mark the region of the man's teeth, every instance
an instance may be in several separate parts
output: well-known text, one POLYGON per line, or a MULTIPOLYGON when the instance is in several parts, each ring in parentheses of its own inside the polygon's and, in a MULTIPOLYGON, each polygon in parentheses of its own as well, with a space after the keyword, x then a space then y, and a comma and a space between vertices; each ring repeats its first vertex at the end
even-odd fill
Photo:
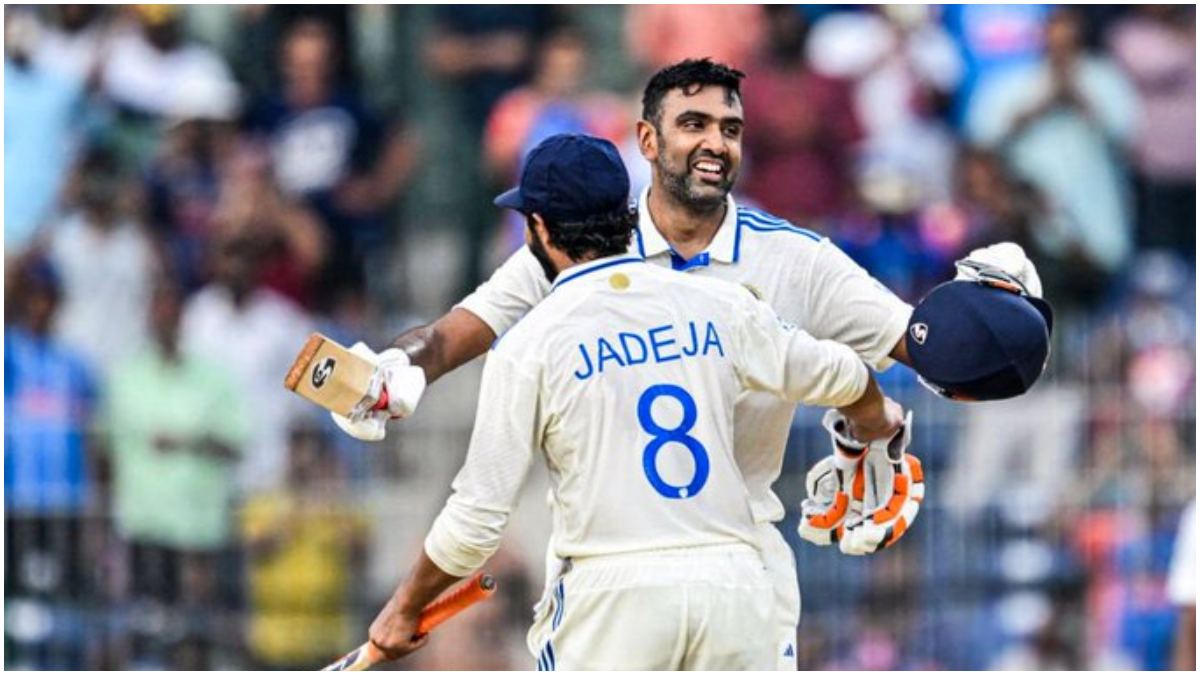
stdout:
POLYGON ((714 162, 698 162, 693 166, 697 169, 701 171, 713 173, 720 173, 722 170, 722 165, 714 162))

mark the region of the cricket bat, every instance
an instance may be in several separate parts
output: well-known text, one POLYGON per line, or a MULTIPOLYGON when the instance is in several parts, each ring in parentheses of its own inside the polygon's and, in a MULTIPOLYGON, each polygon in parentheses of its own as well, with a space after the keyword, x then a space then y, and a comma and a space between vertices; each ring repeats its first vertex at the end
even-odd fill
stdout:
MULTIPOLYGON (((496 586, 494 578, 489 574, 478 573, 463 585, 433 602, 422 611, 417 630, 418 635, 426 634, 460 612, 494 593, 496 586)), ((332 664, 322 669, 328 671, 362 671, 388 659, 372 642, 368 641, 332 664)))
MULTIPOLYGON (((367 397, 376 366, 368 360, 352 352, 335 341, 318 333, 313 333, 302 348, 288 372, 284 382, 285 387, 311 402, 346 417, 359 410, 367 404, 367 397)), ((386 409, 388 404, 387 392, 385 388, 371 409, 378 410, 386 409)))

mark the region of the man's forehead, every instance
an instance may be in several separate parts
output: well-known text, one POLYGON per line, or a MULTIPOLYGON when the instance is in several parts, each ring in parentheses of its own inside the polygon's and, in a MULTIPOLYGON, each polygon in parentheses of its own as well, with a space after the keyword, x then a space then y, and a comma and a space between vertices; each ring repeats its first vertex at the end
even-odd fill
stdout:
POLYGON ((726 116, 730 114, 742 115, 742 105, 739 96, 727 88, 720 85, 705 85, 687 89, 679 88, 671 89, 663 98, 663 109, 670 115, 677 114, 687 109, 697 110, 709 113, 715 116, 726 116))

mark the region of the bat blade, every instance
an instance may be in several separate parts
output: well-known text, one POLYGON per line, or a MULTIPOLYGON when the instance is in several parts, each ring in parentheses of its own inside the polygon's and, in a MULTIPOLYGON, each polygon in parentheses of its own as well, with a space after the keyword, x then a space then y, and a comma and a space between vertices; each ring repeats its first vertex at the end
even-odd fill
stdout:
POLYGON ((335 341, 315 332, 308 339, 294 361, 284 381, 284 386, 304 398, 318 405, 341 415, 348 416, 361 404, 369 390, 375 367, 370 361, 353 353, 335 341))
MULTIPOLYGON (((425 634, 474 604, 485 599, 494 593, 496 586, 494 578, 489 574, 478 573, 467 582, 448 594, 436 600, 423 609, 417 628, 418 634, 425 634)), ((370 640, 322 670, 328 671, 364 671, 385 660, 386 656, 370 640)))

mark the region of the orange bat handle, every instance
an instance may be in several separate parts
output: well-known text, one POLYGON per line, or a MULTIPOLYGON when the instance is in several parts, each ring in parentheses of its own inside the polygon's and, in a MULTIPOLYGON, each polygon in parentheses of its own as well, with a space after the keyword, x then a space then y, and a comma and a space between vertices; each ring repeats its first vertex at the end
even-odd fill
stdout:
MULTIPOLYGON (((483 573, 478 573, 467 582, 447 595, 436 600, 424 608, 419 619, 417 630, 419 635, 424 635, 465 609, 489 596, 495 591, 496 585, 493 576, 483 573)), ((323 670, 334 670, 357 671, 365 670, 388 659, 372 642, 369 641, 329 666, 323 670)))
POLYGON ((417 629, 418 634, 426 634, 458 613, 477 602, 490 596, 495 591, 495 582, 493 577, 483 573, 479 573, 459 588, 447 595, 436 600, 424 608, 420 617, 417 629))

